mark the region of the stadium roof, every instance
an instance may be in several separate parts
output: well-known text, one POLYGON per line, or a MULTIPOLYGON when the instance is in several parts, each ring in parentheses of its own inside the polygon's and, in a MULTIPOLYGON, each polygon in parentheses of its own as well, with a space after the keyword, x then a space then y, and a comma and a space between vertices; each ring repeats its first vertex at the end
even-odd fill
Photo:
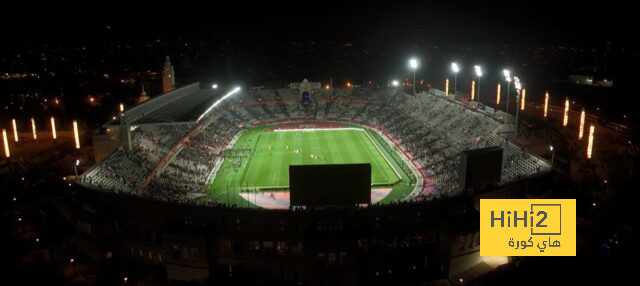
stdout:
MULTIPOLYGON (((138 124, 170 123, 185 122, 195 122, 206 109, 218 99, 223 96, 227 90, 222 88, 216 89, 196 83, 190 85, 174 90, 170 92, 153 98, 145 102, 140 104, 125 112, 123 121, 133 125, 138 124)), ((119 120, 113 122, 113 124, 120 124, 119 120)))

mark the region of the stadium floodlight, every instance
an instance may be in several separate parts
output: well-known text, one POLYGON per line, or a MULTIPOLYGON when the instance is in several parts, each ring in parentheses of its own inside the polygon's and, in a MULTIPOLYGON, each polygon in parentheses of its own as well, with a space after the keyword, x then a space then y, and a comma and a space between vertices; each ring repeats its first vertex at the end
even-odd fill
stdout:
POLYGON ((451 64, 451 68, 453 72, 457 74, 460 70, 458 65, 456 65, 458 64, 454 62, 452 63, 451 64))
POLYGON ((518 77, 513 77, 515 89, 519 91, 520 90, 522 86, 518 77))
POLYGON ((481 77, 482 75, 482 70, 480 66, 478 65, 474 65, 474 70, 477 77, 481 77))
POLYGON ((454 74, 454 96, 457 92, 457 75, 460 70, 460 69, 457 63, 456 62, 452 62, 451 64, 451 68, 454 74))
POLYGON ((510 98, 510 84, 512 80, 510 71, 507 69, 503 69, 503 75, 504 75, 507 86, 507 90, 506 97, 507 98, 505 111, 507 114, 509 110, 510 98))
POLYGON ((399 81, 397 80, 392 80, 391 85, 394 87, 398 87, 399 85, 399 81))
POLYGON ((418 68, 418 63, 417 59, 413 58, 409 60, 409 64, 412 69, 414 70, 418 68))
POLYGON ((506 79, 508 80, 506 81, 510 81, 511 76, 510 75, 510 71, 507 69, 503 69, 503 74, 505 78, 506 79))
POLYGON ((418 67, 419 63, 417 59, 415 58, 411 58, 409 61, 409 65, 410 67, 413 71, 413 95, 417 94, 416 93, 416 86, 415 88, 416 82, 416 70, 418 67))
POLYGON ((218 84, 213 84, 212 87, 212 89, 217 89, 218 88, 218 84))
POLYGON ((235 88, 226 94, 216 101, 206 110, 200 115, 196 122, 200 121, 202 118, 214 108, 227 98, 232 95, 240 91, 242 89, 239 87, 235 87, 235 88))
POLYGON ((478 77, 477 92, 478 97, 477 98, 478 103, 480 103, 480 79, 482 75, 482 70, 480 66, 478 65, 474 65, 474 70, 477 77, 478 77))
POLYGON ((522 86, 520 81, 518 77, 515 76, 513 77, 514 85, 517 91, 516 98, 516 116, 514 126, 514 139, 517 139, 519 110, 518 106, 520 102, 520 94, 522 86))

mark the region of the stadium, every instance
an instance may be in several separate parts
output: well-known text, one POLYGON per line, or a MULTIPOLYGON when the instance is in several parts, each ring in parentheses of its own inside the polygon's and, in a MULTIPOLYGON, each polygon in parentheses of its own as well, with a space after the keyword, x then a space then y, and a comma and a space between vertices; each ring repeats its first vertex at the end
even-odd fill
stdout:
POLYGON ((197 83, 155 98, 124 113, 118 126, 109 127, 109 132, 123 132, 121 126, 131 130, 125 137, 130 140, 94 168, 83 175, 80 180, 83 185, 123 194, 136 195, 164 201, 174 201, 195 204, 220 204, 269 208, 288 208, 288 165, 356 163, 370 163, 372 167, 372 203, 379 204, 402 201, 425 200, 454 196, 462 192, 458 184, 458 155, 466 150, 497 146, 504 150, 499 186, 549 170, 550 165, 509 142, 499 135, 508 127, 494 115, 469 108, 461 103, 441 95, 431 94, 412 96, 395 89, 331 89, 311 88, 312 84, 305 80, 296 88, 253 91, 242 91, 238 88, 225 91, 204 87, 197 83))
MULTIPOLYGON (((530 181, 544 179, 551 169, 550 163, 507 141, 513 125, 507 114, 474 105, 464 94, 450 94, 434 89, 413 95, 393 86, 378 88, 341 88, 325 87, 306 80, 278 89, 223 87, 194 83, 153 98, 122 113, 93 136, 97 164, 78 177, 74 199, 64 206, 80 223, 93 226, 85 234, 80 244, 86 254, 99 258, 117 253, 166 269, 169 281, 225 281, 229 283, 249 283, 246 277, 283 284, 311 285, 397 282, 400 275, 403 279, 434 280, 444 279, 455 284, 478 277, 509 263, 508 257, 479 257, 477 203, 479 198, 524 198, 530 188, 544 185, 530 181), (344 164, 368 164, 366 200, 349 201, 349 180, 335 179, 325 191, 333 196, 321 204, 292 203, 293 178, 290 172, 294 166, 339 166, 344 164), (499 150, 497 160, 472 161, 476 150, 499 150)), ((312 175, 301 179, 320 184, 312 175)))

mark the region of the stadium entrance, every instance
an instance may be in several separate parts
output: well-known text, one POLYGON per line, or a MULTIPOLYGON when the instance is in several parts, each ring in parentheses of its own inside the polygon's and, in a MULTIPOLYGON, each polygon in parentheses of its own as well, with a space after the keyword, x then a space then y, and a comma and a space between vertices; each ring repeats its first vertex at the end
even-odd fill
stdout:
POLYGON ((314 92, 315 90, 320 89, 321 89, 321 83, 319 82, 310 82, 305 78, 302 82, 298 83, 291 83, 290 86, 291 89, 297 90, 298 96, 299 94, 300 102, 303 104, 307 104, 311 102, 311 96, 314 92))

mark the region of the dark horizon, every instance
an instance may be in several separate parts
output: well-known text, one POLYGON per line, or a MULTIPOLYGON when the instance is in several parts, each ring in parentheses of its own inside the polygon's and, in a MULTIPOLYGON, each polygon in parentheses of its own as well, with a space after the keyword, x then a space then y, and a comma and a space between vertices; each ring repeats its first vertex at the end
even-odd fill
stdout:
POLYGON ((343 40, 354 41, 365 46, 381 46, 386 47, 405 44, 468 45, 502 45, 604 47, 609 40, 617 47, 630 47, 632 41, 627 38, 632 28, 630 11, 619 5, 611 4, 602 6, 577 3, 533 2, 526 4, 503 1, 499 3, 461 3, 410 1, 399 3, 390 2, 380 3, 354 2, 340 3, 307 3, 291 2, 279 5, 270 5, 250 3, 238 4, 198 4, 169 5, 158 3, 132 4, 108 3, 101 5, 43 5, 39 7, 16 7, 2 21, 3 44, 11 45, 12 40, 37 43, 53 43, 78 42, 83 44, 119 41, 125 42, 148 41, 158 38, 177 39, 272 41, 276 40, 343 40))

